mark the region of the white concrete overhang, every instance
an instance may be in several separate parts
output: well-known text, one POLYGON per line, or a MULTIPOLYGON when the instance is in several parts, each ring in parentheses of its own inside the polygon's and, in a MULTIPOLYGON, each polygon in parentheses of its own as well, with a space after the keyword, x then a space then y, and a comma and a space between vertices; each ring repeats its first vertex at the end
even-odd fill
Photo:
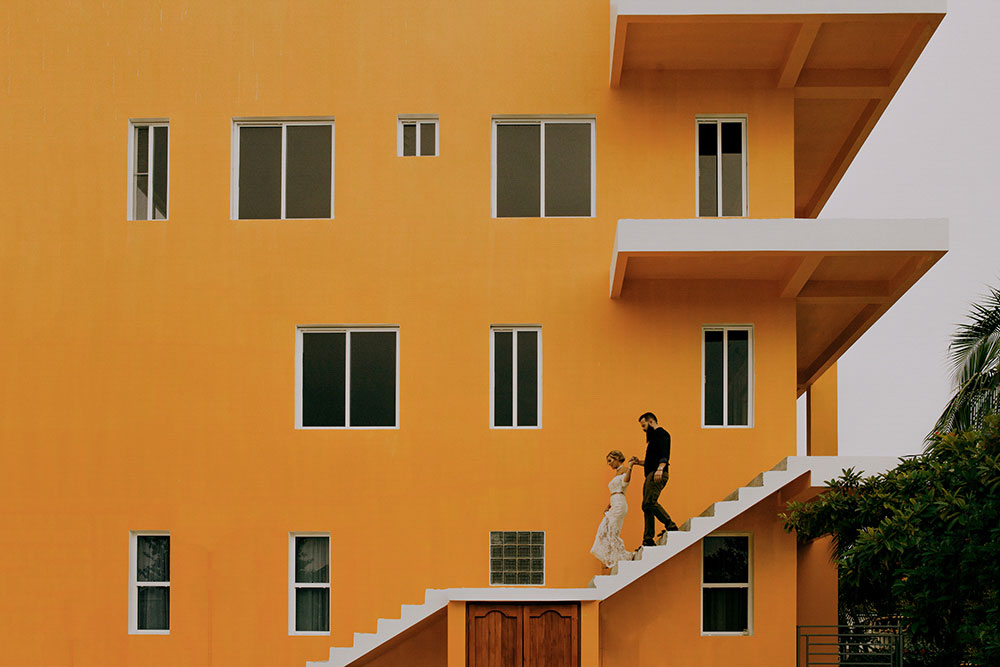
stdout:
POLYGON ((946 0, 624 0, 611 1, 610 87, 629 87, 632 74, 655 71, 710 75, 715 72, 762 72, 758 80, 771 81, 775 91, 784 90, 793 98, 795 115, 795 217, 816 217, 945 15, 946 0))
POLYGON ((946 219, 854 219, 850 220, 782 219, 703 219, 669 220, 619 220, 610 269, 610 298, 627 298, 629 284, 645 280, 684 281, 699 280, 772 282, 776 297, 796 300, 798 394, 802 393, 948 251, 948 224, 946 219))

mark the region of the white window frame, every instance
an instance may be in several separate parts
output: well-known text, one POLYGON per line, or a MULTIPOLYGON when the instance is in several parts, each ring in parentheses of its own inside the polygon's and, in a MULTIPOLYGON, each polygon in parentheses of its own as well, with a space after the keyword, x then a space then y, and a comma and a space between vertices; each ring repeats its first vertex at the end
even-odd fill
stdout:
POLYGON ((754 626, 754 606, 753 602, 754 594, 754 543, 753 534, 749 532, 716 532, 705 537, 746 537, 748 550, 748 568, 747 572, 748 580, 746 584, 725 584, 719 583, 707 584, 704 580, 704 564, 705 560, 704 539, 701 540, 701 569, 700 582, 699 627, 701 636, 753 636, 754 626), (746 588, 748 592, 747 599, 748 609, 747 630, 739 632, 705 632, 704 627, 704 589, 746 588))
POLYGON ((239 169, 240 165, 239 142, 239 132, 242 127, 282 127, 281 174, 281 217, 273 219, 298 221, 303 220, 333 220, 335 216, 335 126, 334 117, 290 117, 268 118, 232 118, 231 147, 231 203, 230 218, 234 221, 256 222, 269 220, 254 218, 239 218, 239 169), (287 133, 287 126, 311 126, 329 125, 331 129, 330 163, 331 167, 330 218, 286 218, 287 133))
POLYGON ((288 636, 330 636, 332 628, 332 585, 330 581, 326 583, 307 583, 295 581, 295 570, 296 556, 295 543, 297 537, 326 537, 328 541, 328 571, 331 576, 327 577, 332 580, 332 542, 329 532, 289 532, 289 552, 288 621, 288 636), (331 596, 330 601, 330 624, 331 628, 326 631, 296 631, 296 588, 325 588, 331 596))
POLYGON ((547 580, 547 535, 545 530, 532 530, 528 531, 520 530, 513 531, 509 530, 491 530, 487 531, 487 540, 488 544, 487 553, 487 564, 488 582, 490 587, 498 588, 515 587, 544 587, 547 580), (543 534, 543 555, 542 584, 493 584, 492 581, 491 547, 493 546, 490 538, 490 534, 496 532, 539 532, 543 534))
POLYGON ((696 179, 695 198, 696 217, 717 218, 744 218, 749 216, 748 187, 748 116, 744 114, 700 115, 696 117, 695 134, 695 175, 696 179), (722 216, 722 139, 721 132, 722 122, 740 122, 742 127, 742 213, 738 216, 722 216), (716 168, 717 208, 718 216, 702 216, 700 209, 700 175, 698 131, 700 124, 715 123, 717 135, 716 142, 717 170, 716 168))
POLYGON ((526 116, 510 115, 494 115, 492 119, 491 138, 491 217, 497 219, 533 219, 537 216, 531 216, 524 218, 509 217, 497 218, 497 126, 502 124, 523 125, 540 125, 540 199, 539 218, 574 219, 596 218, 596 117, 592 115, 530 115, 526 116), (550 123, 570 123, 589 124, 591 129, 590 138, 591 171, 590 176, 590 216, 545 216, 545 126, 550 123))
POLYGON ((295 428, 302 430, 387 430, 400 428, 400 327, 396 325, 369 325, 365 326, 345 325, 303 325, 296 327, 295 360, 295 428), (378 332, 393 331, 396 335, 395 426, 350 426, 350 388, 351 374, 350 343, 351 333, 378 332), (302 360, 303 354, 303 333, 346 333, 345 382, 345 426, 303 426, 302 419, 303 387, 302 388, 303 372, 302 360))
POLYGON ((542 329, 541 325, 491 325, 489 333, 489 396, 490 400, 489 409, 489 424, 491 429, 505 430, 518 429, 542 429, 542 408, 543 404, 542 377, 543 358, 542 329), (537 331, 537 406, 538 424, 533 426, 517 426, 517 419, 517 335, 518 331, 537 331), (509 426, 494 426, 495 402, 495 353, 494 336, 495 332, 513 332, 512 368, 513 424, 509 426))
POLYGON ((703 325, 701 331, 701 417, 701 428, 706 429, 748 429, 754 427, 755 387, 755 339, 754 324, 726 324, 724 325, 703 325), (729 425, 728 423, 711 425, 706 424, 705 403, 705 388, 707 381, 707 376, 705 370, 706 359, 705 344, 705 333, 709 331, 724 331, 723 360, 723 422, 728 422, 728 334, 730 330, 748 331, 748 423, 744 425, 729 425))
POLYGON ((397 117, 397 156, 402 157, 431 157, 440 155, 440 138, 439 117, 435 114, 402 114, 397 117), (416 153, 414 156, 405 156, 403 150, 403 128, 404 124, 417 124, 416 153), (421 152, 421 143, 420 139, 421 131, 420 126, 426 124, 432 124, 435 128, 435 145, 433 154, 426 155, 421 152))
MULTIPOLYGON (((139 586, 165 587, 170 588, 170 581, 162 582, 137 582, 137 538, 141 536, 163 536, 170 537, 169 531, 141 530, 129 532, 129 560, 128 635, 170 635, 170 629, 164 630, 150 630, 138 628, 138 590, 139 586)), ((168 616, 168 626, 173 625, 168 616)), ((173 559, 171 553, 171 564, 173 559)))
POLYGON ((169 220, 171 209, 169 195, 171 182, 170 173, 171 158, 170 153, 173 143, 170 139, 169 119, 163 118, 151 119, 130 119, 127 146, 127 175, 128 179, 126 203, 127 207, 126 216, 127 221, 156 222, 165 222, 169 220), (152 188, 154 169, 154 149, 153 130, 157 127, 166 127, 168 136, 167 149, 167 191, 164 198, 167 203, 167 216, 162 219, 153 219, 153 203, 152 188), (149 128, 148 155, 148 186, 150 194, 147 198, 147 216, 145 220, 136 218, 134 209, 135 191, 135 154, 136 148, 135 141, 136 129, 145 127, 149 128))

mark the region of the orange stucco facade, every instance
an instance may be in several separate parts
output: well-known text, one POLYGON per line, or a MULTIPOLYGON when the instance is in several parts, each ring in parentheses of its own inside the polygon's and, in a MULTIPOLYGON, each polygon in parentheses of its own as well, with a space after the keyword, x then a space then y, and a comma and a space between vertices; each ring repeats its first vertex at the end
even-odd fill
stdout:
MULTIPOLYGON (((661 500, 679 523, 796 451, 796 304, 775 283, 734 278, 631 281, 616 300, 608 298, 608 264, 619 218, 695 218, 696 117, 736 113, 747 119, 747 199, 750 218, 795 218, 795 98, 765 71, 625 71, 618 88, 609 88, 607 0, 496 3, 321 1, 263 3, 181 1, 148 3, 14 3, 3 10, 0 68, 0 366, 0 665, 303 665, 423 597, 424 588, 487 587, 489 530, 546 531, 546 587, 580 587, 601 569, 588 550, 607 499, 605 455, 610 448, 641 456, 645 445, 636 417, 651 409, 673 436, 671 479, 661 500), (297 325, 395 325, 399 331, 399 426, 383 430, 295 429, 295 331, 297 325), (491 118, 503 114, 582 116, 595 119, 596 207, 592 218, 491 218, 491 118), (231 220, 232 119, 330 117, 334 120, 334 219, 324 220, 231 220), (542 332, 542 428, 489 428, 490 325, 540 325, 542 332), (701 427, 702 326, 745 323, 753 327, 752 428, 701 427), (167 530, 171 538, 171 621, 166 637, 128 634, 129 530, 167 530), (329 532, 332 564, 329 636, 288 635, 288 539, 297 531, 329 532), (169 119, 169 220, 126 220, 129 119, 169 119), (405 113, 438 114, 441 155, 428 158, 397 157, 396 118, 405 113)), ((797 545, 774 518, 782 506, 775 498, 725 529, 754 534, 754 629, 751 637, 699 637, 699 549, 690 549, 635 586, 600 604, 599 642, 595 603, 584 616, 587 667, 660 664, 663 642, 633 637, 651 623, 695 664, 726 664, 734 656, 791 656, 796 610, 797 545)), ((369 663, 427 665, 458 667, 462 652, 456 606, 369 663)), ((622 537, 634 549, 642 532, 637 483, 622 537)))

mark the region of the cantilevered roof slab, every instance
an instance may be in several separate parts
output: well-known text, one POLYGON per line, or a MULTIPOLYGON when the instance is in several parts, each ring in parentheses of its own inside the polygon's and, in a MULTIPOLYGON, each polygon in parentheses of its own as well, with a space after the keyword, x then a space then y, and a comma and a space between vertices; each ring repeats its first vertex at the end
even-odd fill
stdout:
POLYGON ((626 297, 629 284, 641 280, 727 280, 773 282, 776 297, 796 300, 798 393, 802 393, 896 302, 948 249, 948 225, 945 219, 880 220, 876 219, 828 220, 779 219, 757 220, 686 219, 682 220, 619 220, 610 270, 610 297, 626 297))
POLYGON ((946 13, 945 0, 686 0, 612 0, 611 5, 611 87, 627 85, 629 71, 766 71, 776 89, 787 89, 795 103, 795 216, 816 217, 946 13))

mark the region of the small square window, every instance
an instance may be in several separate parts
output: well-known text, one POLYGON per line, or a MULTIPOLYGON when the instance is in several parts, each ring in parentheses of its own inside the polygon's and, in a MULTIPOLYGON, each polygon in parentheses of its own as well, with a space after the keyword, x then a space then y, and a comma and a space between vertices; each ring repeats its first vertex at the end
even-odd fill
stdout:
POLYGON ((169 634, 170 626, 170 537, 168 532, 132 531, 129 536, 130 542, 129 560, 130 564, 129 609, 129 634, 169 634))
MULTIPOLYGON (((541 327, 496 327, 491 327, 490 415, 492 428, 541 428, 541 415, 542 401, 541 384, 542 378, 541 327)), ((530 543, 530 533, 523 533, 521 537, 525 544, 530 543)))
POLYGON ((490 585, 544 585, 544 531, 490 531, 490 585), (497 544, 503 542, 503 558, 495 558, 497 544))
POLYGON ((399 373, 398 358, 398 328, 317 328, 298 328, 296 374, 297 428, 396 428, 398 424, 399 373))
POLYGON ((332 120, 237 120, 233 126, 233 146, 232 219, 331 219, 333 215, 333 162, 334 128, 332 120))
POLYGON ((702 634, 749 634, 751 629, 751 578, 750 535, 716 535, 703 538, 702 634))
POLYGON ((129 153, 129 182, 127 219, 136 221, 149 220, 167 220, 168 184, 168 145, 169 125, 167 121, 141 121, 135 120, 130 122, 129 153))
POLYGON ((439 156, 439 144, 438 117, 433 115, 412 115, 410 116, 399 116, 397 124, 397 151, 399 156, 439 156))
POLYGON ((319 533, 291 533, 289 539, 289 634, 330 634, 330 535, 319 533))

